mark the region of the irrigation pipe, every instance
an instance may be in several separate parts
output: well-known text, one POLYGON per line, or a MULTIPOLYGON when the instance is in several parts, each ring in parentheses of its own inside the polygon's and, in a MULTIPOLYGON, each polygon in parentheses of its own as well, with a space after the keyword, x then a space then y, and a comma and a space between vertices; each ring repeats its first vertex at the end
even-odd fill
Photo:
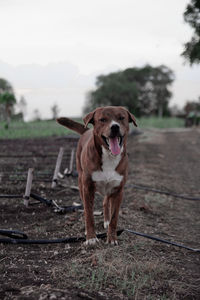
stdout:
POLYGON ((196 201, 200 201, 200 198, 198 197, 193 197, 180 195, 166 191, 163 191, 152 188, 146 186, 142 186, 133 184, 127 184, 126 187, 131 187, 135 189, 148 191, 156 193, 163 194, 177 198, 183 199, 186 200, 196 201))
MULTIPOLYGON (((9 230, 0 230, 0 234, 5 236, 12 237, 13 237, 13 234, 19 234, 24 236, 24 238, 19 238, 18 236, 14 238, 2 238, 0 239, 0 243, 7 244, 46 244, 65 243, 75 243, 84 241, 87 239, 84 237, 71 237, 55 239, 45 240, 47 239, 42 239, 36 240, 28 239, 28 236, 24 233, 23 232, 14 230, 15 231, 9 230)), ((200 253, 200 249, 193 248, 180 244, 163 239, 157 237, 127 229, 122 229, 117 231, 117 235, 119 236, 120 235, 124 232, 126 232, 153 240, 159 242, 175 246, 176 247, 183 248, 189 250, 193 252, 200 253)), ((97 238, 100 239, 106 238, 107 234, 105 233, 100 233, 102 234, 97 234, 97 238)))

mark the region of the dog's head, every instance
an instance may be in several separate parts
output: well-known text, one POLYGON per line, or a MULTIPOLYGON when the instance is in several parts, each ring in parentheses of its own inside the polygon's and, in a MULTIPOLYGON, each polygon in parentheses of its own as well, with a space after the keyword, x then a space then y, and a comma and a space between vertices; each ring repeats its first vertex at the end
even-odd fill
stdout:
POLYGON ((86 115, 84 119, 85 127, 89 123, 93 124, 94 128, 94 133, 99 142, 103 147, 111 152, 115 156, 120 154, 123 148, 124 143, 126 142, 126 138, 129 130, 129 123, 132 122, 136 127, 137 124, 134 116, 128 110, 123 107, 115 106, 108 106, 106 107, 100 107, 86 115))

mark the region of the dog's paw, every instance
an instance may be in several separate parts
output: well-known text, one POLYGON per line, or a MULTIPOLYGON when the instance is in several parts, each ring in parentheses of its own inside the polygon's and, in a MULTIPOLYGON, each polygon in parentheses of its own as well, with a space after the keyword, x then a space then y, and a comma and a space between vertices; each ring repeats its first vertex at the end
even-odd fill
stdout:
POLYGON ((108 232, 107 238, 107 242, 105 243, 113 245, 118 245, 117 236, 116 234, 109 234, 108 232))
POLYGON ((104 228, 107 229, 109 225, 110 222, 108 221, 104 221, 104 228))
POLYGON ((94 237, 96 238, 87 239, 85 243, 83 243, 87 246, 92 246, 96 244, 98 242, 99 242, 98 238, 94 237))
POLYGON ((118 241, 116 240, 111 240, 110 244, 114 246, 114 245, 118 245, 118 241))
POLYGON ((117 239, 108 240, 107 238, 106 244, 109 244, 113 246, 118 245, 118 243, 117 239))

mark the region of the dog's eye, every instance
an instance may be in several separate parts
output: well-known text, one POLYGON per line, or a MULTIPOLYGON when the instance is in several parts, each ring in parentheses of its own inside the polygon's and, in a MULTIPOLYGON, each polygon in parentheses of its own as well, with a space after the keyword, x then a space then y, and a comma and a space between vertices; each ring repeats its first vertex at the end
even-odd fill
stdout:
POLYGON ((125 117, 121 116, 119 118, 120 122, 121 121, 125 119, 125 117))
POLYGON ((104 122, 105 124, 106 120, 105 118, 101 118, 100 120, 103 124, 104 122))

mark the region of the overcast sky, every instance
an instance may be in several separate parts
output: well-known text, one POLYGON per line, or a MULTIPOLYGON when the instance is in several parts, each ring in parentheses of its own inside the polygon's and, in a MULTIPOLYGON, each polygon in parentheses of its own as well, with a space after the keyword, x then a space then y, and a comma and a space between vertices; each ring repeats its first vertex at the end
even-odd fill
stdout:
POLYGON ((189 66, 180 55, 183 50, 183 44, 191 38, 192 30, 183 20, 183 13, 189 1, 182 0, 53 0, 0 0, 0 77, 6 78, 13 84, 17 97, 24 95, 28 104, 28 119, 32 117, 34 109, 39 109, 43 118, 49 118, 51 114, 50 107, 56 102, 61 110, 60 115, 67 116, 77 116, 81 115, 87 92, 95 87, 95 79, 97 75, 120 70, 130 67, 141 67, 148 63, 154 66, 164 64, 169 67, 175 72, 176 80, 172 86, 173 96, 171 106, 175 103, 182 107, 187 99, 196 99, 200 94, 200 66, 189 66))

